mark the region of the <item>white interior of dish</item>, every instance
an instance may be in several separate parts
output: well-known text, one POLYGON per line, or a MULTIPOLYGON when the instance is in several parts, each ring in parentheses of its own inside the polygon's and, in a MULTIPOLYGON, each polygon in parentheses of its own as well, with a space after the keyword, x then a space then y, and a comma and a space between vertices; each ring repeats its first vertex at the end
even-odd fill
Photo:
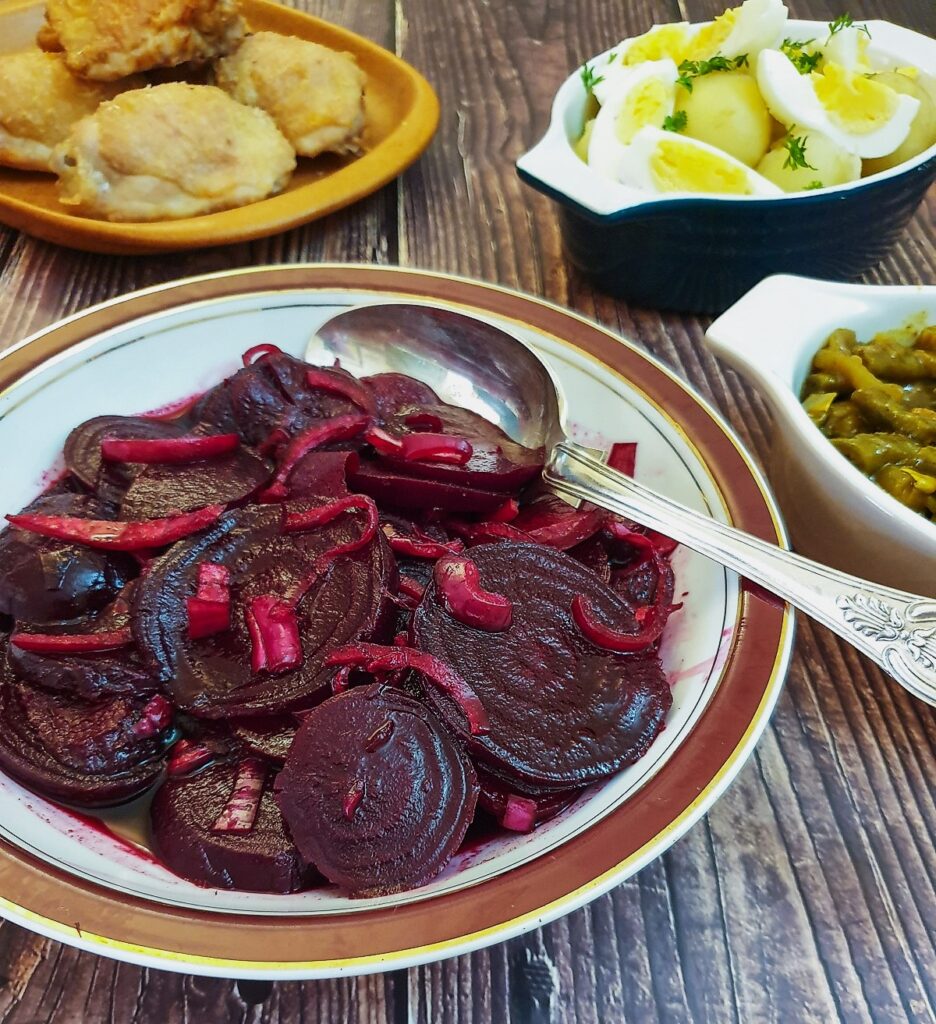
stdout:
MULTIPOLYGON (((790 193, 778 196, 722 196, 697 193, 678 193, 656 194, 609 180, 596 173, 575 154, 572 144, 582 132, 587 96, 578 67, 563 83, 554 100, 549 128, 541 141, 517 160, 517 167, 544 184, 597 214, 610 214, 634 207, 689 198, 726 203, 748 202, 763 203, 789 202, 804 198, 804 193, 790 193)), ((912 65, 931 75, 936 67, 936 40, 888 22, 871 20, 867 22, 872 41, 868 53, 874 67, 881 69, 912 65)), ((842 185, 808 192, 809 197, 842 192, 903 173, 936 157, 935 144, 924 152, 894 168, 842 185)), ((801 40, 823 37, 828 31, 827 22, 790 20, 785 30, 787 36, 801 40)), ((616 47, 609 47, 606 51, 589 59, 585 63, 601 65, 616 47)))
POLYGON ((822 281, 777 274, 762 281, 710 325, 706 335, 707 345, 761 391, 771 405, 777 429, 793 440, 793 447, 819 461, 839 488, 845 487, 842 499, 854 515, 857 500, 879 510, 907 536, 915 536, 923 550, 936 547, 936 529, 934 525, 896 500, 839 453, 817 428, 801 405, 799 396, 814 356, 834 330, 843 327, 853 330, 860 341, 869 341, 876 333, 909 327, 915 330, 936 322, 936 286, 875 286, 822 281))
MULTIPOLYGON (((116 890, 195 910, 280 915, 362 911, 377 905, 400 905, 477 883, 551 851, 626 801, 676 752, 706 707, 720 681, 738 625, 739 593, 737 578, 699 555, 681 549, 675 557, 677 599, 686 603, 667 628, 662 648, 663 664, 673 683, 674 706, 664 730, 643 760, 590 791, 557 818, 528 835, 507 835, 458 855, 439 879, 418 890, 376 900, 350 901, 334 889, 281 896, 219 891, 198 887, 180 879, 135 849, 132 840, 140 833, 129 808, 101 815, 120 839, 88 827, 81 819, 33 794, 0 774, 0 835, 51 864, 116 890)), ((69 429, 86 418, 103 413, 131 414, 156 408, 203 390, 238 368, 241 351, 260 342, 273 342, 298 357, 317 325, 348 306, 387 299, 385 294, 296 290, 213 300, 126 324, 50 360, 0 396, 0 450, 5 451, 0 510, 16 511, 41 491, 69 429)), ((600 449, 620 440, 638 442, 637 478, 693 508, 728 522, 721 496, 690 441, 673 421, 604 365, 549 335, 473 310, 467 310, 523 337, 550 363, 567 396, 571 431, 577 440, 600 449)))

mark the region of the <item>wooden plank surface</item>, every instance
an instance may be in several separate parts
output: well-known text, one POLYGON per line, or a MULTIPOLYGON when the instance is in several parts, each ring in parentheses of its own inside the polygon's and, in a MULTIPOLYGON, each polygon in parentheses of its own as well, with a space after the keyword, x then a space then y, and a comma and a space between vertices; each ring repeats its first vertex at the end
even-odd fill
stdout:
MULTIPOLYGON (((628 1022, 888 1022, 936 1020, 936 797, 936 716, 820 627, 801 620, 790 681, 755 756, 713 811, 663 857, 610 894, 547 928, 469 956, 389 976, 277 985, 265 1001, 260 987, 139 969, 74 951, 8 924, 0 925, 0 1020, 1 1024, 218 1021, 509 1024, 628 1022)), ((570 306, 620 331, 664 360, 721 408, 759 457, 768 451, 769 424, 763 404, 735 376, 702 351, 700 318, 631 308, 595 292, 565 264, 551 204, 519 183, 512 161, 543 133, 553 91, 572 67, 609 44, 659 21, 709 17, 723 6, 715 0, 466 0, 453 4, 425 0, 302 0, 294 4, 362 32, 414 62, 437 87, 443 110, 439 134, 422 160, 398 181, 349 210, 270 240, 165 258, 107 258, 59 249, 0 228, 0 347, 95 301, 175 277, 231 267, 320 259, 391 263, 462 273, 520 288, 570 306)), ((896 250, 867 279, 876 282, 936 282, 932 191, 896 250)), ((855 17, 884 17, 933 34, 936 21, 932 0, 852 0, 855 17)), ((841 12, 835 0, 790 0, 793 16, 828 18, 841 12)))

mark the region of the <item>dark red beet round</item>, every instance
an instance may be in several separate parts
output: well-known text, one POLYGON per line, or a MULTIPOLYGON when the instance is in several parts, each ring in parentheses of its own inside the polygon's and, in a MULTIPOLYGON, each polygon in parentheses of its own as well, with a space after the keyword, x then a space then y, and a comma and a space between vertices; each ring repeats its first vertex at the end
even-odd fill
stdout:
POLYGON ((101 442, 106 439, 156 439, 178 437, 188 432, 187 424, 182 421, 152 419, 147 417, 104 415, 87 420, 73 429, 65 441, 64 454, 66 466, 81 482, 103 500, 117 504, 134 478, 144 467, 140 464, 105 462, 101 454, 101 442))
MULTIPOLYGON (((107 696, 151 695, 161 689, 159 679, 151 668, 145 667, 134 646, 88 654, 67 653, 44 654, 26 650, 11 644, 7 650, 7 658, 16 677, 45 689, 67 693, 85 700, 95 700, 107 696)), ((49 634, 87 633, 117 631, 129 625, 129 600, 136 581, 125 587, 116 600, 97 616, 74 623, 43 625, 39 630, 21 627, 21 633, 38 632, 49 634)))
POLYGON ((420 478, 398 470, 384 463, 362 458, 357 468, 349 471, 348 482, 352 490, 373 497, 381 506, 406 511, 424 511, 430 508, 437 508, 460 512, 488 513, 498 508, 511 496, 506 492, 485 490, 465 484, 420 478))
POLYGON ((352 896, 380 895, 415 887, 437 875, 457 850, 474 815, 478 789, 475 772, 459 746, 427 707, 393 688, 371 685, 353 688, 325 702, 306 716, 276 783, 280 806, 300 850, 328 879, 348 889, 352 896))
POLYGON ((300 459, 288 477, 287 482, 290 497, 295 500, 312 499, 334 500, 348 495, 347 474, 358 466, 359 460, 357 454, 351 451, 326 451, 316 450, 308 453, 300 459))
POLYGON ((153 464, 145 466, 135 477, 122 498, 119 517, 124 520, 138 520, 160 518, 176 513, 193 511, 208 505, 239 503, 250 497, 267 482, 272 472, 272 465, 249 448, 243 447, 231 454, 188 464, 153 464))
POLYGON ((313 574, 316 558, 336 545, 349 542, 361 536, 361 515, 343 515, 321 528, 287 535, 282 532, 282 506, 254 506, 225 514, 214 528, 199 537, 177 543, 150 567, 135 593, 133 624, 134 636, 144 660, 171 689, 178 706, 198 716, 217 718, 278 714, 309 706, 329 693, 333 671, 323 666, 324 658, 336 648, 355 640, 383 638, 393 625, 392 609, 387 593, 395 588, 395 565, 382 534, 358 553, 338 558, 302 598, 297 609, 303 658, 299 668, 272 675, 251 670, 253 644, 245 613, 251 599, 265 595, 284 597, 313 574), (188 638, 186 600, 196 592, 198 564, 206 561, 225 565, 231 572, 231 629, 195 641, 188 638))
POLYGON ((248 751, 273 763, 279 765, 284 763, 299 726, 299 721, 291 716, 272 716, 265 718, 242 719, 231 721, 230 726, 233 735, 248 751))
POLYGON ((189 776, 167 779, 156 793, 151 806, 151 825, 154 851, 171 870, 197 884, 216 888, 263 892, 288 893, 308 887, 313 881, 313 873, 305 864, 287 832, 268 779, 263 791, 252 829, 244 833, 215 831, 213 827, 233 792, 239 765, 234 761, 209 766, 189 776))
MULTIPOLYGON (((137 572, 136 563, 128 555, 102 551, 45 537, 9 526, 0 535, 0 613, 23 621, 35 623, 74 619, 106 606, 137 572)), ((30 513, 87 518, 109 518, 105 507, 89 496, 65 493, 39 497, 24 510, 30 513)))
POLYGON ((114 805, 132 799, 153 785, 163 766, 161 734, 136 736, 146 699, 115 698, 95 703, 82 702, 38 690, 16 681, 7 669, 0 680, 0 767, 28 787, 50 798, 89 807, 114 805))
MULTIPOLYGON (((488 735, 469 737, 469 751, 505 779, 544 789, 566 789, 604 778, 643 755, 663 725, 672 697, 654 650, 621 656, 593 646, 570 618, 571 599, 580 594, 590 600, 601 620, 623 631, 639 632, 630 607, 573 557, 540 545, 507 542, 473 547, 470 552, 485 590, 506 596, 512 603, 512 624, 505 632, 490 632, 465 625, 446 612, 431 583, 412 620, 416 644, 452 667, 478 695, 491 721, 488 735)), ((454 704, 436 688, 427 688, 425 697, 453 727, 466 734, 466 720, 454 704)))

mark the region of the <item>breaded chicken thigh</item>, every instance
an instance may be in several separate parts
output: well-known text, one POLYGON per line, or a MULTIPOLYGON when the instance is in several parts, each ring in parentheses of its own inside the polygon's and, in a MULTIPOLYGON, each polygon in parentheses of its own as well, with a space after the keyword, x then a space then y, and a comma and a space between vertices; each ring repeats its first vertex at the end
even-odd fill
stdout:
POLYGON ((244 24, 238 10, 237 0, 47 0, 46 17, 48 26, 39 31, 40 44, 45 50, 59 45, 64 52, 67 65, 76 74, 93 80, 110 81, 152 68, 173 66, 188 61, 204 61, 226 54, 236 47, 244 35, 244 24))
POLYGON ((77 78, 66 67, 61 55, 31 50, 0 55, 0 163, 22 169, 49 171, 53 148, 65 139, 74 123, 97 109, 100 103, 128 89, 137 88, 144 84, 142 79, 130 79, 114 84, 89 82, 77 78))
POLYGON ((53 165, 60 178, 60 200, 83 213, 115 221, 149 221, 193 216, 255 202, 283 189, 295 167, 295 152, 266 112, 242 105, 214 86, 170 83, 124 93, 75 125, 68 139, 55 150, 53 165))
POLYGON ((350 54, 335 51, 310 41, 268 32, 260 32, 247 38, 233 54, 218 61, 215 66, 215 81, 239 102, 266 110, 299 154, 310 158, 323 152, 352 153, 357 151, 365 119, 363 98, 366 76, 350 54))

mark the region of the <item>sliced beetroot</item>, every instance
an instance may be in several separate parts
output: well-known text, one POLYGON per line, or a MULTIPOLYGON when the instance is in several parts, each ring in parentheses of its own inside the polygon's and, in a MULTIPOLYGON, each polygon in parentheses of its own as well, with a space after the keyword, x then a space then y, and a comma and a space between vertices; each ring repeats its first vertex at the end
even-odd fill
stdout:
POLYGON ((439 873, 457 850, 474 815, 478 789, 475 772, 459 746, 426 706, 397 690, 372 685, 353 688, 330 699, 307 714, 276 782, 280 806, 300 850, 329 880, 347 889, 352 896, 382 895, 421 885, 439 873))
POLYGON ((146 703, 144 699, 118 698, 90 703, 36 689, 16 680, 7 669, 0 679, 0 766, 19 781, 46 796, 84 806, 106 806, 130 800, 151 786, 162 769, 162 735, 138 736, 134 728, 141 720, 146 703))
POLYGON ((543 448, 529 449, 514 441, 494 424, 469 410, 440 403, 432 405, 406 406, 399 410, 396 417, 387 420, 384 425, 388 432, 403 439, 404 449, 400 456, 381 455, 380 459, 389 467, 403 474, 484 490, 507 492, 521 488, 541 471, 544 460, 543 448), (450 461, 409 458, 405 449, 407 434, 415 439, 411 444, 429 447, 423 454, 431 454, 432 445, 427 442, 433 435, 413 431, 404 421, 415 414, 432 415, 443 424, 442 437, 452 437, 451 450, 457 457, 450 461))
POLYGON ((120 518, 124 520, 154 519, 193 511, 209 505, 237 504, 246 500, 266 484, 272 473, 272 464, 249 448, 240 447, 232 453, 203 461, 177 465, 164 464, 143 466, 124 493, 120 507, 120 518))
POLYGON ((537 825, 553 818, 572 803, 582 793, 581 789, 553 792, 543 791, 533 794, 523 792, 478 766, 479 793, 478 806, 492 816, 503 827, 511 831, 527 832, 537 825))
POLYGON ((230 722, 230 728, 234 737, 241 742, 248 751, 277 765, 283 765, 299 726, 297 719, 291 716, 271 716, 266 718, 239 719, 230 722))
MULTIPOLYGON (((20 625, 20 643, 10 643, 6 653, 9 663, 18 678, 47 690, 58 691, 91 701, 107 696, 149 696, 160 688, 159 680, 152 671, 144 667, 131 638, 130 645, 97 653, 77 650, 42 653, 22 646, 22 638, 39 631, 39 627, 20 625)), ((124 589, 116 600, 98 615, 75 623, 55 623, 42 627, 42 633, 69 635, 82 634, 92 636, 96 633, 120 633, 129 630, 129 599, 136 582, 132 582, 124 589)))
POLYGON ((660 556, 649 560, 638 562, 634 565, 621 568, 612 568, 610 587, 621 597, 635 607, 647 606, 656 604, 667 605, 672 603, 675 586, 674 573, 668 561, 660 556))
POLYGON ((309 499, 319 499, 330 501, 348 495, 347 475, 359 466, 359 459, 356 453, 349 451, 311 451, 300 459, 288 477, 287 485, 290 498, 294 500, 309 499))
POLYGON ((64 455, 67 468, 87 487, 96 493, 102 500, 118 503, 135 476, 144 468, 141 464, 131 463, 107 462, 102 455, 102 442, 109 439, 142 440, 159 440, 180 437, 187 433, 187 424, 181 421, 165 420, 136 416, 111 416, 92 417, 72 430, 65 442, 64 455))
POLYGON ((485 513, 500 507, 510 495, 504 492, 484 490, 465 483, 446 482, 409 475, 405 470, 396 470, 389 465, 362 458, 356 469, 349 469, 348 482, 351 489, 371 496, 383 507, 406 511, 422 511, 433 508, 462 512, 485 513))
POLYGON ((571 619, 571 602, 577 595, 587 598, 604 621, 636 633, 640 627, 629 606, 576 560, 564 553, 536 544, 500 543, 470 549, 483 588, 509 598, 513 608, 513 623, 505 632, 489 632, 466 625, 448 614, 432 583, 412 620, 415 643, 452 667, 479 696, 491 723, 487 736, 469 736, 463 714, 444 693, 426 686, 425 697, 468 741, 471 753, 503 778, 543 789, 565 789, 601 779, 643 755, 661 728, 673 698, 654 651, 649 650, 621 656, 591 644, 571 619))
POLYGON ((143 660, 170 687, 178 706, 200 717, 221 718, 275 714, 309 706, 330 692, 332 672, 323 663, 332 650, 353 641, 383 638, 393 626, 392 608, 387 593, 395 588, 395 564, 381 535, 363 550, 337 559, 322 573, 317 562, 337 545, 356 542, 361 532, 360 513, 344 514, 317 529, 288 534, 283 530, 284 510, 281 506, 259 506, 226 513, 211 532, 177 544, 151 566, 135 594, 134 634, 143 660), (253 643, 246 612, 252 600, 266 596, 284 597, 304 593, 296 608, 302 646, 302 660, 298 668, 274 674, 252 669, 253 643), (231 629, 202 639, 190 639, 187 627, 187 599, 197 592, 198 564, 207 561, 228 567, 231 575, 231 629))
POLYGON ((197 884, 210 887, 260 892, 289 893, 307 887, 313 880, 313 874, 304 862, 288 833, 272 792, 271 778, 266 780, 250 831, 216 831, 214 826, 230 801, 238 777, 239 763, 235 760, 207 766, 189 775, 170 777, 158 790, 153 800, 150 815, 154 850, 172 871, 197 884))
POLYGON ((607 513, 600 509, 590 507, 574 508, 557 496, 546 494, 524 506, 511 521, 510 525, 529 534, 534 541, 562 550, 567 550, 583 542, 599 531, 607 518, 607 513))
POLYGON ((363 378, 374 396, 379 417, 383 422, 399 416, 405 417, 404 409, 419 406, 432 406, 440 403, 440 399, 430 386, 408 375, 392 372, 388 372, 363 378))
MULTIPOLYGON (((136 564, 128 555, 93 550, 85 546, 43 536, 9 527, 0 534, 0 613, 27 622, 37 623, 73 619, 98 610, 106 606, 137 572, 136 564)), ((106 516, 108 509, 95 499, 84 495, 62 493, 40 497, 24 509, 26 514, 94 518, 106 516)))
POLYGON ((608 552, 603 538, 599 535, 594 536, 570 549, 568 553, 579 561, 599 577, 604 584, 611 584, 611 567, 608 552))

